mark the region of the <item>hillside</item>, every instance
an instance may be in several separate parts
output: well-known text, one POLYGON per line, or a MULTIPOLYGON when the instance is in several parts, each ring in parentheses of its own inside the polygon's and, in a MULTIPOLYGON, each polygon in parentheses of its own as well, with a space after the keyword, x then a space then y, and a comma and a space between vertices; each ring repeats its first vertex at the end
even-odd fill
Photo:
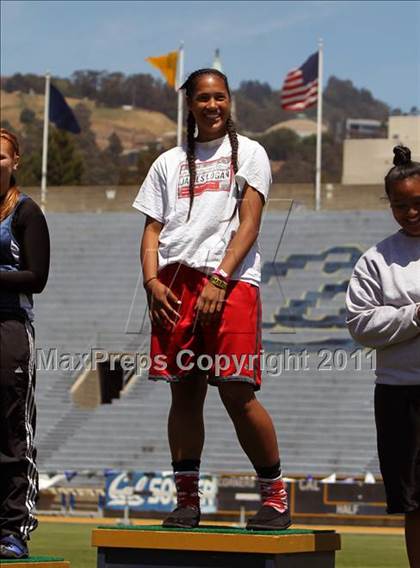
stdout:
MULTIPOLYGON (((323 92, 323 119, 330 132, 337 138, 343 138, 346 118, 368 118, 386 121, 390 113, 390 109, 387 104, 375 98, 368 90, 356 88, 350 80, 342 80, 332 76, 328 80, 323 92)), ((296 118, 296 112, 286 111, 281 108, 281 94, 279 90, 274 90, 267 84, 256 81, 243 81, 235 93, 238 119, 241 126, 244 130, 256 133, 262 133, 274 125, 296 118)), ((316 120, 316 104, 303 113, 307 119, 316 120)))
MULTIPOLYGON (((165 115, 159 112, 140 109, 125 110, 121 108, 110 108, 99 106, 93 100, 66 97, 68 104, 73 108, 80 102, 91 110, 91 127, 96 137, 97 144, 101 150, 107 146, 109 137, 113 131, 118 135, 125 150, 135 148, 145 143, 154 141, 158 138, 174 137, 176 133, 176 124, 165 115)), ((22 110, 26 108, 33 111, 39 119, 43 119, 44 96, 39 94, 30 94, 17 91, 10 93, 1 90, 1 120, 9 122, 18 132, 21 128, 20 117, 22 110)))
MULTIPOLYGON (((117 72, 86 70, 77 70, 68 78, 52 77, 53 82, 66 98, 73 99, 95 101, 98 108, 113 109, 120 114, 123 105, 133 105, 136 110, 162 113, 171 120, 176 120, 177 108, 177 98, 171 88, 161 80, 155 79, 150 74, 139 74, 127 75, 117 72)), ((346 118, 368 118, 386 121, 391 110, 387 104, 375 98, 371 92, 363 88, 359 88, 348 79, 344 80, 331 76, 327 81, 324 91, 324 122, 335 137, 343 138, 346 118)), ((261 134, 273 125, 295 117, 295 113, 283 110, 280 103, 281 97, 280 91, 272 88, 269 84, 253 80, 244 80, 234 92, 237 122, 240 130, 261 134)), ((8 77, 0 76, 1 89, 9 93, 22 92, 43 94, 45 80, 43 76, 17 73, 8 77)), ((306 118, 313 119, 316 115, 316 106, 305 111, 306 118)), ((122 128, 123 137, 126 118, 118 126, 122 128)), ((139 116, 139 122, 143 125, 143 120, 139 116)))
MULTIPOLYGON (((177 96, 165 83, 146 74, 125 75, 121 73, 102 71, 82 70, 74 72, 70 78, 53 77, 53 81, 74 109, 82 127, 82 134, 74 138, 51 128, 52 145, 51 150, 56 159, 50 161, 51 167, 60 165, 59 171, 49 173, 50 180, 57 185, 131 184, 144 177, 151 164, 161 151, 175 143, 177 96), (129 110, 124 110, 125 105, 131 105, 129 110)), ((243 80, 234 93, 237 126, 239 131, 259 140, 266 149, 273 166, 273 175, 276 182, 310 183, 314 178, 315 148, 316 139, 312 123, 316 117, 316 105, 301 114, 292 113, 281 108, 279 91, 271 88, 269 84, 243 80)), ((380 120, 385 125, 391 110, 388 105, 378 100, 366 89, 359 89, 349 80, 342 80, 331 75, 324 90, 323 119, 324 128, 322 177, 326 183, 335 183, 341 179, 343 142, 347 118, 369 118, 380 120)), ((40 178, 41 160, 44 77, 35 75, 18 73, 9 77, 0 77, 2 122, 8 123, 21 134, 26 158, 20 169, 20 180, 28 185, 36 185, 40 178)))

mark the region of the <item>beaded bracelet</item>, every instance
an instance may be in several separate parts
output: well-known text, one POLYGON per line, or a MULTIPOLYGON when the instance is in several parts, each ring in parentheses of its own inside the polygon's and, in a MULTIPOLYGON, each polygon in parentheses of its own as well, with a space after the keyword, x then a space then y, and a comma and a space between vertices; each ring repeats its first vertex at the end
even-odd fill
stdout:
POLYGON ((225 290, 227 289, 227 282, 219 277, 213 274, 210 276, 209 280, 213 285, 220 289, 225 290))

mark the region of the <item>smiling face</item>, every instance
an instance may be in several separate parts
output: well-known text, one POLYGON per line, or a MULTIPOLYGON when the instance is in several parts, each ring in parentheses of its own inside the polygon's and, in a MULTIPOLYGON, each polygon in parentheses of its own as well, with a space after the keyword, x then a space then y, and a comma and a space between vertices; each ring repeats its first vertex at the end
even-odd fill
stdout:
POLYGON ((19 156, 15 152, 13 146, 10 141, 3 137, 1 137, 0 140, 0 197, 3 197, 7 192, 10 186, 10 182, 13 171, 17 169, 18 162, 19 156))
POLYGON ((191 97, 187 99, 188 107, 194 116, 198 129, 198 141, 202 142, 216 139, 222 137, 226 134, 226 122, 230 116, 231 108, 231 100, 227 89, 224 80, 216 75, 206 74, 196 78, 193 92, 191 97))
POLYGON ((394 217, 406 233, 412 236, 420 237, 420 176, 414 175, 394 182, 389 196, 390 200, 390 204, 394 217))

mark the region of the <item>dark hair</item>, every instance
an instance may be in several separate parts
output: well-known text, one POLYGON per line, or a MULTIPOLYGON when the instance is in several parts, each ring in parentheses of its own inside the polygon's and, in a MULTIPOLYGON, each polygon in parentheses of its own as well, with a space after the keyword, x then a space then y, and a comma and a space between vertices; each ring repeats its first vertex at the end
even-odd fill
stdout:
MULTIPOLYGON (((195 154, 195 134, 196 120, 190 110, 187 117, 187 159, 189 171, 189 191, 190 201, 187 221, 189 221, 194 198, 194 189, 196 173, 195 154)), ((225 85, 229 98, 231 98, 230 90, 227 77, 221 72, 216 69, 210 68, 205 68, 194 71, 189 76, 181 87, 186 93, 186 97, 190 99, 193 97, 197 79, 204 75, 214 75, 222 79, 225 85)), ((234 174, 238 172, 238 139, 235 124, 230 116, 226 123, 226 129, 231 146, 231 161, 234 174)), ((239 191, 237 184, 235 184, 237 198, 239 191)), ((237 208, 237 203, 235 209, 232 215, 231 220, 234 216, 237 208)))
POLYGON ((385 178, 385 189, 389 198, 390 196, 393 184, 398 181, 414 176, 420 176, 420 163, 411 160, 411 152, 409 148, 402 145, 398 145, 393 148, 394 156, 393 162, 394 166, 390 169, 385 178))
POLYGON ((225 87, 227 91, 230 99, 231 95, 227 77, 220 71, 214 68, 203 68, 195 71, 190 74, 186 80, 179 89, 186 91, 186 97, 190 98, 193 96, 197 79, 204 75, 214 75, 218 77, 224 81, 225 87))

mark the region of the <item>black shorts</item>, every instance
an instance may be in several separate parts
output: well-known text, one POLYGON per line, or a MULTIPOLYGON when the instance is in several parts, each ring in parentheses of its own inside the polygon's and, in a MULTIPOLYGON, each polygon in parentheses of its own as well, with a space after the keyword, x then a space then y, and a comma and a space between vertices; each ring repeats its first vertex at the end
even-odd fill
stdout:
POLYGON ((420 509, 420 385, 406 386, 398 386, 377 384, 375 390, 375 416, 377 432, 377 440, 380 466, 386 493, 388 513, 406 513, 420 509))

